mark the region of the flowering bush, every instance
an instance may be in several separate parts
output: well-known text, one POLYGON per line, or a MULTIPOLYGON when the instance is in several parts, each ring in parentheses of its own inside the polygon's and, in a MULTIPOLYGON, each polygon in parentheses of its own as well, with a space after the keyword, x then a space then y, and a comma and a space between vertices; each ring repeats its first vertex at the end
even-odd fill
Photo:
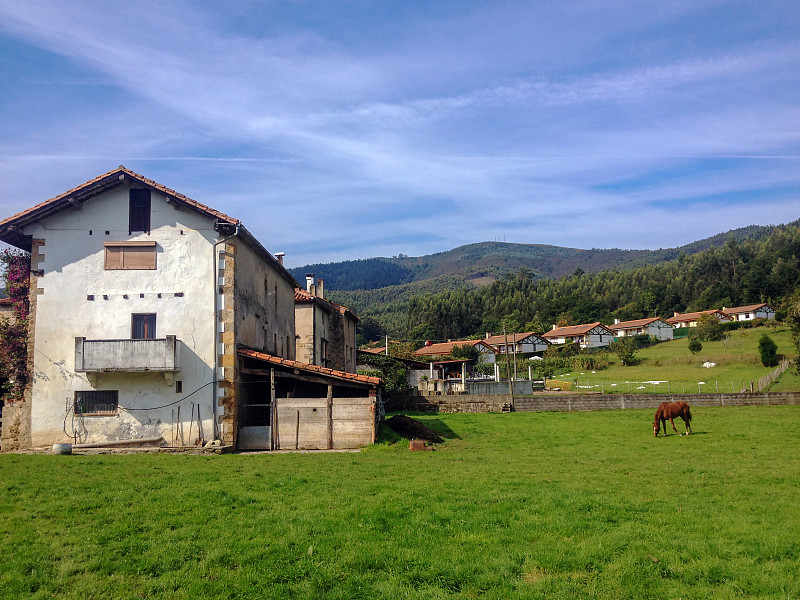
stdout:
POLYGON ((27 346, 29 303, 30 257, 27 253, 6 249, 0 255, 0 260, 5 266, 5 271, 2 277, 11 302, 14 316, 0 321, 0 370, 7 381, 3 386, 2 397, 6 403, 21 400, 28 376, 27 367, 27 346))

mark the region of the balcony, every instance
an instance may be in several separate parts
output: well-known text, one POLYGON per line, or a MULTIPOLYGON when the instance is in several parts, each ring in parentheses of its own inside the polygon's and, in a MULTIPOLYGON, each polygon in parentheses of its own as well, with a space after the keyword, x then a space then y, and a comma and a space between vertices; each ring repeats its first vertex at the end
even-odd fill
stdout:
POLYGON ((88 373, 93 372, 174 372, 180 370, 179 345, 175 335, 157 339, 88 340, 81 337, 75 338, 75 371, 88 373))

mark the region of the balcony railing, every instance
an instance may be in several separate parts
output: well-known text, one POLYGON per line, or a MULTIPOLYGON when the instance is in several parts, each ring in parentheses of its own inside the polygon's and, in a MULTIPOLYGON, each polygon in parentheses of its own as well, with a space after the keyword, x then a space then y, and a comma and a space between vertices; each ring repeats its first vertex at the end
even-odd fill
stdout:
POLYGON ((128 339, 102 340, 88 340, 82 337, 75 338, 75 372, 140 372, 144 371, 165 372, 180 371, 179 346, 175 335, 157 339, 132 340, 128 339))

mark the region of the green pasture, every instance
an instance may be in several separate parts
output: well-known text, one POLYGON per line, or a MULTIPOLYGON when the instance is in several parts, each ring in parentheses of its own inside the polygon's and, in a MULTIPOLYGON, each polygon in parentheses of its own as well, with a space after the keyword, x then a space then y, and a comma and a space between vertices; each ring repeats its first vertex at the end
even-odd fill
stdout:
MULTIPOLYGON (((640 350, 636 357, 641 362, 634 366, 624 366, 615 355, 611 354, 609 368, 594 372, 583 370, 559 372, 553 378, 573 382, 578 381, 578 390, 612 393, 717 393, 738 392, 772 371, 775 367, 765 367, 761 364, 758 348, 758 340, 765 332, 776 342, 779 354, 792 356, 796 354, 788 328, 780 325, 776 327, 767 326, 731 331, 725 341, 703 342, 703 350, 695 356, 688 349, 688 339, 684 338, 660 343, 640 350), (706 362, 716 363, 716 367, 706 368, 701 365, 706 362)), ((799 391, 800 386, 788 387, 793 378, 788 377, 785 386, 778 387, 779 381, 769 391, 799 391)))
POLYGON ((358 453, 263 454, 210 456, 172 455, 0 455, 0 598, 159 598, 388 598, 797 598, 800 594, 800 406, 782 407, 694 408, 693 435, 652 438, 652 411, 426 415, 418 417, 448 438, 435 452, 409 453, 408 443, 384 432, 383 442, 358 453))

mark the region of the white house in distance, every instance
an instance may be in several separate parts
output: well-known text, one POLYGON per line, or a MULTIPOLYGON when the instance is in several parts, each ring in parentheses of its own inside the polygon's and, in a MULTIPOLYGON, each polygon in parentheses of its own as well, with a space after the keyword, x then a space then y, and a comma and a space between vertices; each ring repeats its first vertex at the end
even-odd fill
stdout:
POLYGON ((673 339, 673 327, 662 318, 655 317, 650 318, 620 322, 619 319, 615 319, 615 323, 608 327, 619 337, 623 337, 647 334, 663 341, 673 339))
POLYGON ((426 342, 426 345, 419 349, 413 352, 413 356, 422 357, 449 356, 454 347, 467 346, 474 346, 477 350, 479 354, 479 363, 490 363, 494 362, 494 357, 497 350, 488 344, 483 340, 460 340, 437 343, 426 342))
MULTIPOLYGON (((48 446, 57 442, 171 445, 188 446, 215 439, 234 447, 276 447, 278 395, 270 390, 270 377, 300 379, 298 397, 335 397, 356 387, 352 395, 373 396, 379 380, 320 372, 295 363, 295 290, 298 282, 237 220, 121 166, 0 222, 0 240, 31 253, 30 311, 28 342, 28 383, 22 400, 5 407, 2 428, 2 450, 48 446), (244 359, 250 380, 243 382, 244 359)), ((283 435, 285 444, 304 443, 304 424, 293 408, 283 435)), ((273 389, 292 389, 282 382, 273 389)))
POLYGON ((746 321, 758 319, 774 319, 776 312, 772 307, 765 303, 729 308, 723 307, 721 311, 736 321, 746 321))
POLYGON ((483 342, 497 349, 498 353, 502 354, 506 354, 506 343, 508 343, 509 353, 526 354, 532 354, 545 351, 550 344, 547 340, 533 332, 519 333, 494 335, 494 336, 487 334, 483 342))
POLYGON ((600 323, 596 322, 594 323, 571 326, 558 327, 554 325, 552 330, 545 333, 541 336, 553 344, 562 344, 570 342, 575 342, 579 344, 581 348, 593 348, 607 346, 612 342, 615 336, 614 332, 600 323))
POLYGON ((716 318, 721 322, 729 322, 733 320, 730 316, 719 310, 708 310, 689 313, 675 313, 673 317, 666 319, 667 322, 674 328, 696 327, 701 316, 708 314, 716 318))

